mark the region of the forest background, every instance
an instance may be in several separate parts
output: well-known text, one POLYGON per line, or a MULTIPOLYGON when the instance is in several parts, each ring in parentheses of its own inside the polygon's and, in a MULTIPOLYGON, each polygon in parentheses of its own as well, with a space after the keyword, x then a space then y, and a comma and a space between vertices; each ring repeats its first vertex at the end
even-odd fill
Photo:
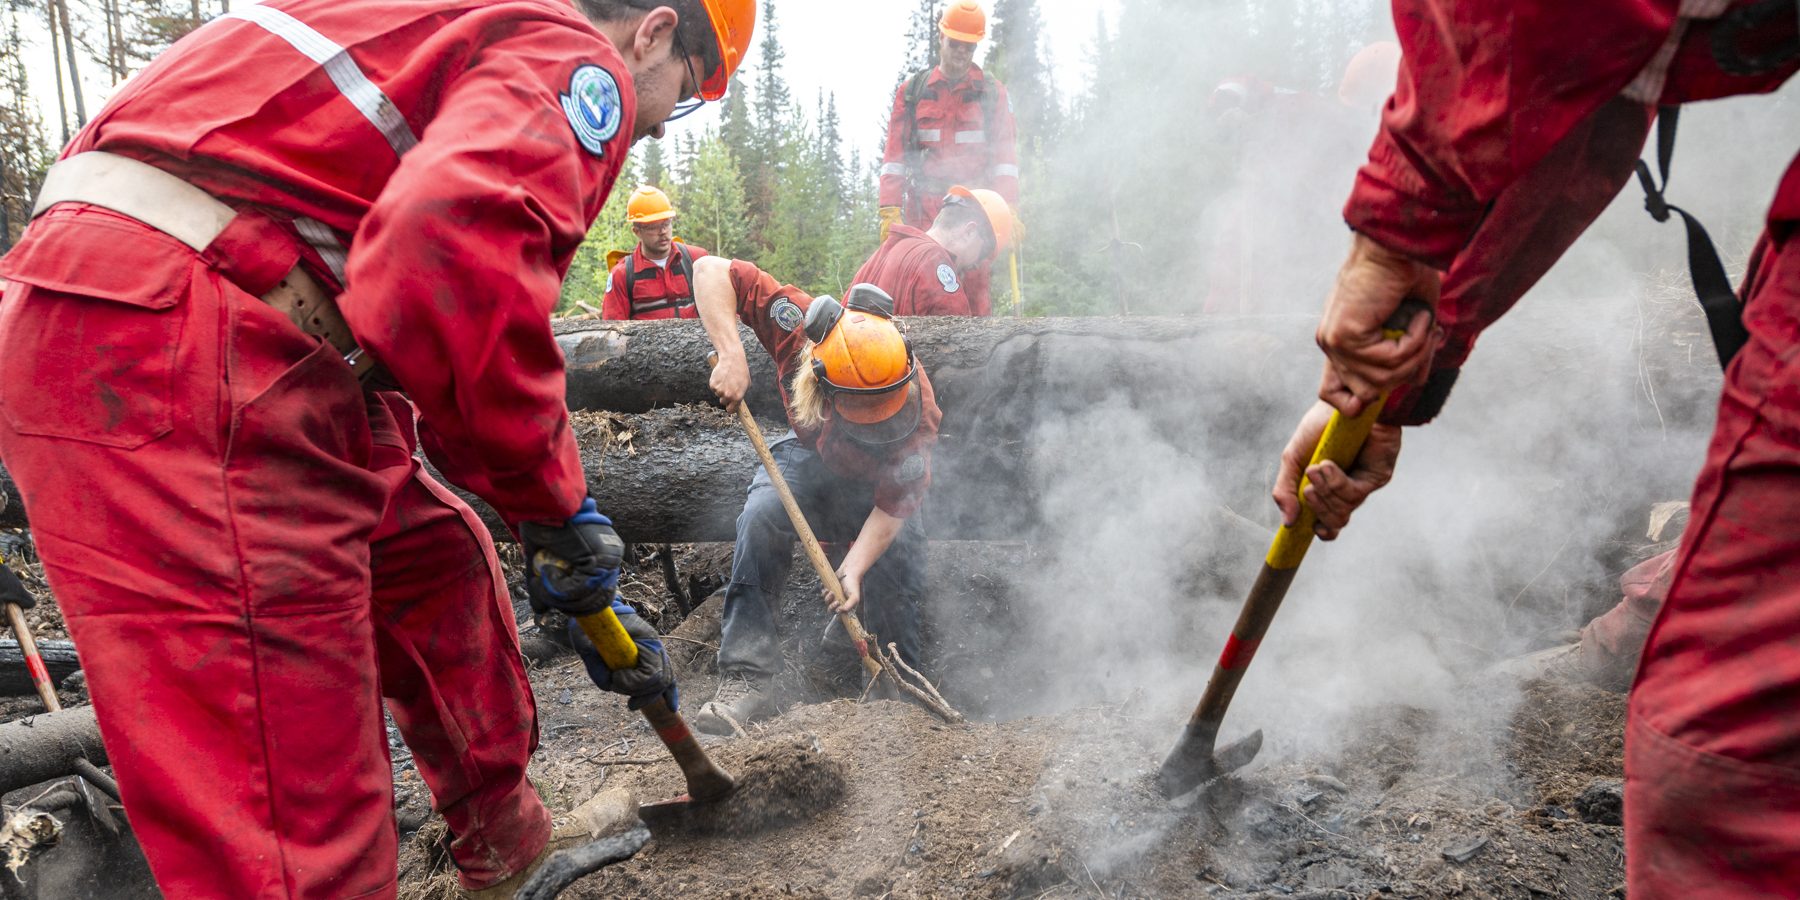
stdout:
MULTIPOLYGON (((1248 150, 1241 134, 1219 119, 1210 99, 1221 81, 1246 75, 1299 96, 1331 97, 1347 61, 1367 42, 1388 36, 1384 5, 1368 0, 1260 0, 1196 3, 1191 0, 1119 0, 1093 12, 1092 36, 1081 59, 1052 59, 1038 0, 992 0, 989 35, 976 59, 1007 86, 1018 124, 1023 315, 1190 312, 1219 264, 1217 211, 1242 192, 1248 150), (1065 65, 1077 67, 1077 78, 1054 78, 1065 65)), ((877 244, 876 188, 886 122, 844 122, 833 92, 798 96, 784 73, 789 47, 779 4, 764 0, 757 51, 704 129, 674 127, 668 140, 640 142, 566 278, 560 313, 577 312, 577 301, 599 306, 606 250, 633 246, 622 208, 632 186, 649 182, 667 189, 681 211, 676 235, 713 252, 747 260, 812 293, 839 293, 877 244)), ((98 74, 117 84, 197 25, 230 9, 228 0, 0 0, 0 252, 18 238, 43 172, 59 147, 94 111, 80 86, 98 74), (54 81, 58 121, 45 122, 29 99, 54 81), (52 46, 54 72, 27 65, 26 42, 52 46)), ((903 56, 869 63, 892 68, 894 84, 935 62, 937 20, 945 0, 891 0, 911 6, 903 56)), ((1347 192, 1353 160, 1331 166, 1332 184, 1310 184, 1309 173, 1289 172, 1293 186, 1317 194, 1318 216, 1335 219, 1336 199, 1347 192)), ((994 282, 996 311, 1014 310, 1011 284, 998 272, 994 282)))

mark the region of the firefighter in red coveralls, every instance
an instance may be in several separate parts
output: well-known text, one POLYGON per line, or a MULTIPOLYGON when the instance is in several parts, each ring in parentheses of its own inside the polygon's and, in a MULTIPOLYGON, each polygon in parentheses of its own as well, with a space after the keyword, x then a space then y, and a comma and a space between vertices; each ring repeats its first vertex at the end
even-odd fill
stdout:
POLYGON ((691 284, 694 260, 708 255, 704 248, 674 240, 673 224, 677 214, 665 193, 656 187, 646 185, 635 189, 627 205, 627 219, 639 242, 634 251, 612 267, 602 305, 602 318, 607 320, 697 318, 691 284))
MULTIPOLYGON (((1356 236, 1317 331, 1328 358, 1317 406, 1306 415, 1284 454, 1274 497, 1291 522, 1298 478, 1333 406, 1352 415, 1392 388, 1381 425, 1348 472, 1328 463, 1306 470, 1322 538, 1334 536, 1361 502, 1391 477, 1400 446, 1399 425, 1421 425, 1436 415, 1479 334, 1555 261, 1630 177, 1656 106, 1773 90, 1800 66, 1800 43, 1792 2, 1602 0, 1593 3, 1398 0, 1394 11, 1405 60, 1397 88, 1345 211, 1356 236), (1381 326, 1408 294, 1436 306, 1436 322, 1419 312, 1399 341, 1384 340, 1381 326)), ((1740 293, 1746 339, 1729 363, 1714 437, 1696 488, 1663 608, 1652 627, 1631 695, 1626 742, 1627 881, 1633 898, 1793 897, 1800 883, 1800 580, 1800 374, 1790 362, 1800 343, 1800 163, 1782 177, 1740 293)))
MULTIPOLYGON (((931 457, 941 416, 930 381, 892 317, 892 299, 874 285, 853 284, 843 304, 830 297, 813 298, 746 263, 712 257, 697 263, 696 287, 702 322, 719 357, 710 384, 727 406, 738 404, 749 386, 749 372, 737 324, 749 326, 774 361, 791 432, 769 448, 803 512, 821 540, 852 542, 837 570, 846 594, 843 612, 862 604, 868 629, 882 641, 896 644, 903 662, 920 669, 919 605, 925 592, 926 535, 918 514, 931 482, 931 457)), ((695 728, 723 734, 776 713, 772 679, 783 668, 776 619, 792 559, 795 530, 766 472, 758 469, 738 521, 732 568, 725 595, 718 661, 720 688, 692 719, 695 728)))
MULTIPOLYGON (((940 17, 939 65, 911 76, 896 89, 879 180, 879 211, 884 241, 893 225, 901 223, 923 230, 934 220, 950 185, 959 184, 996 190, 1011 207, 1018 203, 1018 176, 1014 117, 1004 86, 973 63, 974 52, 985 35, 986 15, 976 0, 954 0, 940 17)), ((973 308, 990 309, 991 263, 970 269, 960 280, 973 308)))
POLYGON ((988 297, 975 298, 964 286, 961 278, 977 267, 986 266, 1010 247, 1015 223, 1010 208, 996 191, 952 186, 929 230, 922 231, 903 224, 894 225, 870 259, 860 268, 851 282, 874 284, 893 298, 895 316, 932 315, 989 316, 988 297))
MULTIPOLYGON (((134 78, 78 136, 46 179, 35 220, 0 267, 0 455, 21 489, 46 573, 82 655, 99 722, 136 834, 167 897, 379 897, 396 893, 396 835, 383 699, 452 833, 450 849, 465 891, 507 897, 548 848, 552 821, 525 773, 539 734, 507 590, 488 534, 469 507, 419 467, 414 435, 445 475, 485 498, 526 542, 571 564, 580 589, 554 598, 532 577, 532 604, 589 612, 610 601, 620 541, 590 500, 564 403, 563 365, 548 324, 563 274, 636 138, 657 135, 680 100, 720 97, 754 29, 754 0, 407 0, 280 0, 243 7, 195 30, 134 78)), ((654 632, 627 614, 645 664, 595 679, 640 699, 673 690, 654 632)))

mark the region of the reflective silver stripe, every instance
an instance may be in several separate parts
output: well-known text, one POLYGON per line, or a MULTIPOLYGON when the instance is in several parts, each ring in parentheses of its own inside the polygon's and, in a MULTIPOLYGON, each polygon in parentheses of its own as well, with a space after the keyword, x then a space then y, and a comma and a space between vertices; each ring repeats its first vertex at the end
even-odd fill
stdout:
POLYGON ((1020 173, 1019 166, 1012 164, 996 164, 992 169, 992 174, 996 177, 1011 177, 1015 178, 1019 177, 1020 173))
POLYGON ((917 139, 922 142, 935 142, 941 140, 942 133, 940 129, 920 129, 917 133, 917 139))
POLYGON ((907 174, 908 169, 903 163, 885 163, 880 170, 880 175, 885 176, 903 176, 907 174))
POLYGON ((345 271, 347 258, 346 250, 332 230, 321 222, 303 217, 294 219, 294 225, 301 236, 316 250, 335 276, 340 287, 347 286, 345 271))
POLYGON ((976 130, 978 131, 960 131, 955 133, 954 140, 956 144, 984 143, 986 139, 984 131, 976 130))
POLYGON ((410 127, 393 103, 366 75, 343 48, 285 12, 262 5, 250 5, 233 11, 222 17, 249 21, 279 37, 321 66, 340 91, 384 136, 397 156, 403 155, 418 143, 410 127))

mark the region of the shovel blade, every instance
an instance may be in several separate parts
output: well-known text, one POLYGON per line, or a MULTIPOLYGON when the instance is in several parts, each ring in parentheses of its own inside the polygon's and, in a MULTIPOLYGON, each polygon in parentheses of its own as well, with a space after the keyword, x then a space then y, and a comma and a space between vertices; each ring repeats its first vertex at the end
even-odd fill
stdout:
POLYGON ((1157 789, 1166 798, 1173 799, 1182 796, 1246 765, 1256 757, 1262 745, 1262 733, 1259 729, 1248 736, 1215 751, 1216 730, 1197 727, 1190 725, 1162 765, 1155 779, 1157 789))

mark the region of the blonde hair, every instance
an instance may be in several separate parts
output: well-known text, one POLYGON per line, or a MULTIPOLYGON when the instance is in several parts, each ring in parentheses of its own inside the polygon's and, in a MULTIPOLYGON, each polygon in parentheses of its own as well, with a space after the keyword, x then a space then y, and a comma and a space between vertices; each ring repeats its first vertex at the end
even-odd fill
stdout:
POLYGON ((825 394, 814 371, 815 343, 808 339, 796 354, 799 364, 790 382, 790 394, 789 411, 791 422, 796 428, 808 429, 821 427, 825 421, 825 394))

